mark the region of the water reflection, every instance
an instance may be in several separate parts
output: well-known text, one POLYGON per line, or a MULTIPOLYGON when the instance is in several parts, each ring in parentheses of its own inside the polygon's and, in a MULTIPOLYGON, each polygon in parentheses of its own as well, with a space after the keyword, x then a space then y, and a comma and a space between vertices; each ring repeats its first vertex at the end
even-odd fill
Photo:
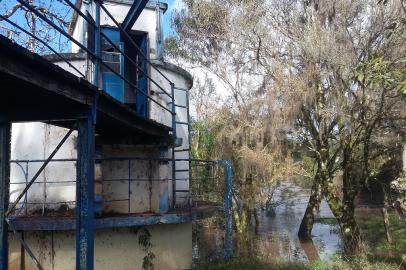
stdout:
MULTIPOLYGON (((257 228, 251 228, 248 234, 243 236, 235 236, 235 254, 244 257, 258 256, 267 261, 313 261, 319 259, 325 260, 331 257, 332 255, 341 251, 341 244, 338 227, 337 225, 316 223, 313 229, 313 242, 300 242, 297 236, 297 231, 306 208, 309 196, 310 190, 302 188, 290 182, 283 182, 276 189, 272 201, 273 211, 271 216, 268 211, 262 210, 258 211, 258 217, 259 223, 257 228)), ((194 234, 193 249, 194 261, 205 260, 222 257, 222 252, 223 234, 221 224, 216 218, 211 219, 194 223, 194 234)), ((320 218, 332 218, 333 216, 326 203, 323 202, 320 209, 320 218)))

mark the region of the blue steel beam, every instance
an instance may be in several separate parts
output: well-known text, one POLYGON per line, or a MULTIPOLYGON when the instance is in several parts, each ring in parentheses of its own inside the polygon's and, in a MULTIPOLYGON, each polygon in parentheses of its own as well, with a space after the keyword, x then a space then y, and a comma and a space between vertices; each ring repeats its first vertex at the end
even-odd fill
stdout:
POLYGON ((6 211, 8 210, 9 198, 10 176, 10 154, 11 150, 10 146, 11 140, 11 123, 0 123, 0 239, 1 237, 0 246, 0 270, 8 270, 8 225, 6 221, 6 211))
POLYGON ((89 108, 89 116, 86 118, 78 120, 78 138, 77 142, 78 148, 77 173, 76 196, 76 270, 92 270, 94 266, 94 232, 95 228, 94 219, 94 164, 95 160, 94 155, 94 119, 89 108))
POLYGON ((128 33, 131 29, 138 18, 145 7, 149 0, 134 0, 134 1, 122 24, 122 28, 128 33))
MULTIPOLYGON (((178 209, 176 213, 149 215, 134 215, 132 216, 126 215, 114 217, 95 218, 95 229, 104 229, 123 228, 152 225, 161 224, 176 224, 198 220, 206 219, 220 213, 223 213, 223 208, 219 205, 198 209, 186 210, 182 212, 178 209)), ((20 231, 66 231, 75 229, 75 221, 73 217, 18 217, 10 221, 14 229, 20 231)))

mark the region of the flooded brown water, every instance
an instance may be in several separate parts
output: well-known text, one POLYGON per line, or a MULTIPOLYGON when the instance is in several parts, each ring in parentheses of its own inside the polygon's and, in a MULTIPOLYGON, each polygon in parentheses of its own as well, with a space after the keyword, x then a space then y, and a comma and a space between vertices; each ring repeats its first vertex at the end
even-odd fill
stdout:
MULTIPOLYGON (((341 252, 342 248, 340 239, 338 226, 334 224, 329 224, 315 223, 313 230, 313 243, 301 243, 297 236, 297 231, 306 208, 309 197, 310 190, 298 186, 293 183, 287 182, 283 182, 276 189, 272 200, 273 210, 272 216, 266 211, 262 209, 258 210, 259 222, 257 229, 251 229, 245 239, 235 236, 235 245, 234 250, 235 254, 244 257, 250 257, 255 256, 267 261, 313 261, 318 259, 327 260, 333 255, 341 252)), ((222 257, 223 241, 223 232, 220 223, 213 219, 194 223, 194 236, 193 247, 194 261, 208 260, 222 257)), ((320 218, 332 218, 333 216, 330 210, 325 202, 323 202, 320 209, 320 218)))

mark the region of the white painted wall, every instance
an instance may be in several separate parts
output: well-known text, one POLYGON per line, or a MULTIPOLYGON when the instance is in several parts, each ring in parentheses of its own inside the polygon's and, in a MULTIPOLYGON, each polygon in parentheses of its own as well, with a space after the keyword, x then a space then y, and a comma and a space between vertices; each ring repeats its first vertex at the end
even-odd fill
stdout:
MULTIPOLYGON (((95 252, 94 269, 101 270, 141 270, 143 260, 145 253, 138 243, 138 236, 133 229, 117 229, 115 230, 100 230, 96 231, 95 240, 95 252)), ((192 262, 192 223, 184 223, 182 224, 148 226, 148 229, 152 236, 151 241, 153 246, 151 250, 155 256, 153 262, 155 270, 171 270, 190 269, 192 262)), ((51 234, 50 232, 25 232, 25 240, 45 270, 75 270, 75 236, 73 231, 59 231, 51 234)), ((21 252, 21 248, 14 235, 10 234, 9 241, 10 245, 9 250, 9 269, 20 269, 21 252)), ((29 256, 25 254, 25 270, 36 270, 29 256)))
MULTIPOLYGON (((86 71, 87 65, 85 60, 72 60, 68 62, 78 70, 84 75, 86 75, 86 71)), ((63 61, 61 61, 56 63, 57 65, 73 74, 78 77, 84 77, 79 73, 67 63, 63 61)))
MULTIPOLYGON (((184 76, 172 69, 168 69, 161 67, 158 69, 175 84, 176 88, 185 89, 189 89, 191 86, 184 76)), ((164 109, 160 108, 157 104, 150 102, 151 112, 151 119, 169 126, 171 126, 172 119, 170 114, 166 113, 164 109)), ((189 149, 189 137, 187 125, 177 124, 177 137, 182 139, 182 145, 178 149, 189 149)), ((182 190, 189 189, 189 172, 176 172, 176 179, 184 179, 181 181, 177 181, 177 189, 182 190)), ((169 97, 161 93, 162 92, 158 87, 151 85, 152 94, 151 96, 159 100, 161 104, 167 104, 171 101, 169 97)), ((185 92, 180 90, 175 90, 175 103, 179 105, 185 106, 187 105, 186 98, 187 97, 185 92)), ((164 86, 165 89, 170 89, 170 85, 166 79, 156 71, 153 70, 151 73, 153 77, 159 84, 164 86)), ((181 122, 188 122, 187 114, 187 110, 183 108, 177 107, 176 110, 176 121, 181 122)), ((190 198, 190 195, 186 193, 177 193, 177 202, 181 205, 188 202, 190 198)), ((189 169, 189 163, 184 161, 176 161, 176 170, 182 170, 189 169)), ((187 152, 175 152, 175 159, 189 159, 189 153, 187 152)), ((170 192, 172 198, 172 183, 169 188, 170 192)), ((171 157, 171 150, 169 153, 169 157, 171 157)))
MULTIPOLYGON (((147 7, 142 12, 132 28, 134 30, 148 32, 150 47, 150 58, 155 60, 157 49, 156 51, 157 43, 157 13, 156 9, 151 8, 147 7)), ((131 6, 128 4, 117 3, 113 1, 104 1, 104 5, 109 12, 114 18, 117 22, 122 23, 129 10, 131 6)), ((73 37, 77 40, 82 44, 86 44, 87 35, 83 29, 87 29, 87 22, 79 15, 78 20, 73 32, 73 37)), ((107 25, 107 26, 116 27, 115 24, 103 10, 101 10, 100 23, 102 26, 107 25)), ((85 1, 82 5, 81 10, 85 15, 87 10, 95 19, 95 6, 93 2, 90 4, 86 4, 85 1)), ((72 52, 78 52, 80 48, 76 45, 72 43, 72 52)))
MULTIPOLYGON (((40 175, 28 192, 27 198, 29 203, 28 208, 29 212, 34 212, 41 211, 46 208, 55 210, 65 204, 57 202, 65 202, 73 208, 75 199, 75 183, 66 181, 75 181, 76 175, 76 169, 75 162, 51 162, 40 175), (57 182, 52 184, 46 182, 57 182)), ((59 142, 68 131, 67 129, 41 123, 13 123, 12 129, 11 156, 12 160, 43 160, 47 158, 55 148, 59 142)), ((25 187, 25 181, 31 179, 41 166, 43 162, 19 162, 22 168, 18 164, 13 162, 11 165, 11 172, 10 201, 14 202, 16 198, 25 187), (26 173, 28 168, 28 174, 25 176, 24 170, 26 173)), ((55 156, 55 159, 75 159, 77 154, 76 149, 76 144, 77 132, 74 132, 58 152, 55 156)))

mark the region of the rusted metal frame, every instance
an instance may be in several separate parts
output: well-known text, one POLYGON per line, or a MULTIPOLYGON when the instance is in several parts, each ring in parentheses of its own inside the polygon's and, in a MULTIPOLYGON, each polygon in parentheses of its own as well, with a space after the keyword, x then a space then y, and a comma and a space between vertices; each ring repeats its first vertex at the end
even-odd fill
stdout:
MULTIPOLYGON (((73 204, 77 202, 75 201, 56 201, 54 202, 47 202, 44 204, 48 205, 52 205, 69 204, 73 204)), ((42 202, 29 202, 26 204, 31 205, 41 205, 44 203, 42 202)), ((16 220, 12 218, 11 220, 13 221, 16 220)), ((17 218, 14 216, 13 216, 13 217, 17 218)))
MULTIPOLYGON (((221 207, 214 207, 203 211, 195 211, 191 212, 187 211, 178 211, 174 213, 159 214, 153 215, 127 215, 112 217, 99 218, 95 220, 95 229, 112 229, 123 228, 161 224, 176 224, 193 221, 193 220, 206 218, 212 216, 214 212, 216 213, 222 211, 221 207)), ((15 229, 23 231, 64 231, 75 230, 75 218, 59 217, 48 218, 44 217, 45 218, 18 219, 12 222, 15 229)))
POLYGON ((101 6, 101 7, 103 10, 107 15, 114 23, 119 29, 122 34, 126 37, 135 48, 138 52, 147 62, 151 67, 155 70, 165 79, 170 83, 172 83, 172 81, 163 74, 149 59, 142 51, 137 44, 133 41, 131 37, 123 27, 117 21, 102 3, 101 6))
POLYGON ((8 211, 6 213, 7 216, 13 211, 19 202, 25 194, 33 184, 37 178, 38 178, 45 168, 56 154, 69 137, 75 129, 71 128, 59 143, 57 146, 45 161, 33 177, 28 183, 24 189, 17 198, 12 204, 8 211))
POLYGON ((77 120, 78 130, 78 144, 76 198, 76 270, 92 270, 94 266, 94 232, 95 228, 94 213, 94 177, 95 155, 95 145, 94 140, 95 132, 94 130, 95 126, 91 108, 89 108, 88 117, 77 120))
POLYGON ((13 232, 16 238, 21 244, 24 249, 28 254, 35 266, 38 270, 44 270, 44 269, 32 251, 29 246, 24 240, 21 235, 21 232, 17 232, 13 227, 12 223, 7 219, 7 222, 10 228, 13 232))
POLYGON ((53 52, 56 55, 66 63, 73 69, 77 72, 84 78, 86 77, 84 74, 75 67, 64 57, 55 50, 44 41, 38 37, 34 35, 30 32, 26 30, 17 24, 0 14, 0 18, 13 26, 17 28, 21 31, 40 42, 53 52))
POLYGON ((6 212, 8 208, 9 200, 10 178, 10 174, 11 138, 11 123, 7 122, 0 122, 0 270, 8 270, 8 225, 6 221, 6 212))

